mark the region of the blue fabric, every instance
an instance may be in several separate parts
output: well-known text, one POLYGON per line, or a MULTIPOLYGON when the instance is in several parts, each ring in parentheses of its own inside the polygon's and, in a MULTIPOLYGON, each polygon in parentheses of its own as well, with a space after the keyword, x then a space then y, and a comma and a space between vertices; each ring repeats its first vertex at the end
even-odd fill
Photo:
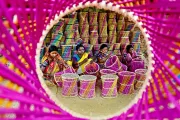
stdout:
POLYGON ((80 58, 76 53, 73 57, 73 60, 77 62, 81 59, 80 58))

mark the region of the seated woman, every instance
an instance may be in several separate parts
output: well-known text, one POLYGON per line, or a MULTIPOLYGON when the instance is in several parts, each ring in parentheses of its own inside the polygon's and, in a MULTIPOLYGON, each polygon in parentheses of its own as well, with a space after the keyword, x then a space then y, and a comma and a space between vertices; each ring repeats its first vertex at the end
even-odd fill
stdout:
POLYGON ((45 79, 48 79, 54 82, 54 78, 53 80, 54 77, 53 77, 56 72, 58 72, 62 71, 66 68, 68 67, 68 66, 62 58, 57 51, 58 51, 58 48, 55 46, 50 46, 48 52, 46 52, 46 53, 43 57, 41 61, 40 67, 42 71, 44 74, 45 79))
POLYGON ((128 67, 128 70, 131 70, 132 64, 132 60, 135 59, 142 59, 138 57, 136 51, 135 52, 132 45, 127 45, 126 48, 126 53, 127 51, 125 59, 127 67, 128 67))
POLYGON ((97 59, 97 63, 98 63, 101 69, 103 69, 105 67, 104 64, 106 61, 110 56, 111 55, 107 53, 108 51, 108 46, 106 44, 102 44, 100 47, 99 53, 96 55, 97 59))
POLYGON ((85 65, 90 64, 88 63, 92 63, 92 59, 87 59, 90 58, 89 54, 85 52, 85 49, 83 45, 82 44, 78 44, 76 47, 76 49, 77 53, 72 57, 72 64, 73 68, 77 71, 77 74, 83 74, 85 71, 85 65))

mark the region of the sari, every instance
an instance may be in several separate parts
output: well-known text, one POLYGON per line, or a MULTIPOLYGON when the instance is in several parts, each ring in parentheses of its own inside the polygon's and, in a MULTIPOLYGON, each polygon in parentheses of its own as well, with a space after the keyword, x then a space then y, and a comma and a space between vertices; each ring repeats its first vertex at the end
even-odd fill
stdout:
MULTIPOLYGON (((73 58, 78 64, 85 60, 87 58, 88 58, 89 54, 88 53, 84 53, 81 58, 77 55, 79 54, 75 54, 73 57, 73 58)), ((81 74, 85 72, 85 66, 90 63, 90 61, 93 59, 87 59, 89 60, 88 61, 80 66, 79 67, 77 70, 77 74, 81 74)))
POLYGON ((126 60, 126 64, 128 68, 129 71, 133 71, 134 73, 133 67, 136 65, 133 65, 137 63, 133 61, 135 61, 136 60, 137 54, 134 50, 132 54, 128 53, 127 52, 126 60))
POLYGON ((58 61, 53 61, 55 60, 50 61, 48 60, 48 56, 46 55, 44 55, 41 61, 41 63, 40 67, 43 68, 45 69, 42 69, 42 71, 44 75, 45 79, 49 79, 49 78, 53 77, 53 75, 57 72, 63 71, 66 67, 65 62, 59 54, 55 57, 57 57, 58 61))

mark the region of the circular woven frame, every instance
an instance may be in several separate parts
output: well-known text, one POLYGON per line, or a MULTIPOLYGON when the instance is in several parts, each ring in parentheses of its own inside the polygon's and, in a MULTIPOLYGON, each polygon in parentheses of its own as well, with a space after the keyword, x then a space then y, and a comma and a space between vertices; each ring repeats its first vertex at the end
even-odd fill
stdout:
POLYGON ((179 16, 180 14, 180 9, 179 7, 180 1, 176 0, 166 1, 168 0, 137 0, 121 1, 109 0, 105 1, 101 0, 96 1, 72 0, 34 0, 36 1, 28 0, 23 1, 19 0, 0 0, 0 13, 1 17, 0 22, 0 35, 1 37, 0 52, 6 59, 1 60, 0 69, 0 118, 3 119, 9 118, 16 119, 49 119, 53 120, 58 119, 83 119, 88 117, 82 116, 69 110, 59 103, 55 96, 52 95, 44 82, 39 66, 39 59, 41 47, 44 39, 48 32, 59 19, 71 12, 86 7, 95 6, 99 8, 103 8, 120 13, 130 18, 135 22, 141 30, 147 43, 148 58, 149 62, 147 76, 145 83, 140 91, 134 101, 121 111, 111 116, 107 116, 105 117, 113 120, 126 119, 162 119, 166 118, 171 119, 180 118, 180 103, 179 105, 180 93, 179 89, 180 87, 180 67, 179 63, 180 45, 180 28, 179 30, 180 20, 179 16), (7 67, 8 60, 13 64, 7 67), (13 107, 15 102, 18 107, 13 107))

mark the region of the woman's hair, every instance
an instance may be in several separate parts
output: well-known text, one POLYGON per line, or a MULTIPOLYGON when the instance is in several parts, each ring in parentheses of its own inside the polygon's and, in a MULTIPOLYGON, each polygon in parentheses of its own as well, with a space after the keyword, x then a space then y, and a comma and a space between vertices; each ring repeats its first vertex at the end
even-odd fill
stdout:
POLYGON ((49 50, 49 53, 54 51, 58 51, 58 48, 56 46, 52 45, 50 46, 48 52, 49 50))
POLYGON ((126 52, 129 52, 130 48, 133 48, 133 45, 130 44, 126 46, 126 52))
POLYGON ((81 47, 85 48, 84 47, 82 44, 78 44, 76 47, 76 51, 79 51, 77 50, 81 47))
POLYGON ((100 46, 100 50, 105 49, 103 48, 108 47, 107 44, 103 44, 100 46))

